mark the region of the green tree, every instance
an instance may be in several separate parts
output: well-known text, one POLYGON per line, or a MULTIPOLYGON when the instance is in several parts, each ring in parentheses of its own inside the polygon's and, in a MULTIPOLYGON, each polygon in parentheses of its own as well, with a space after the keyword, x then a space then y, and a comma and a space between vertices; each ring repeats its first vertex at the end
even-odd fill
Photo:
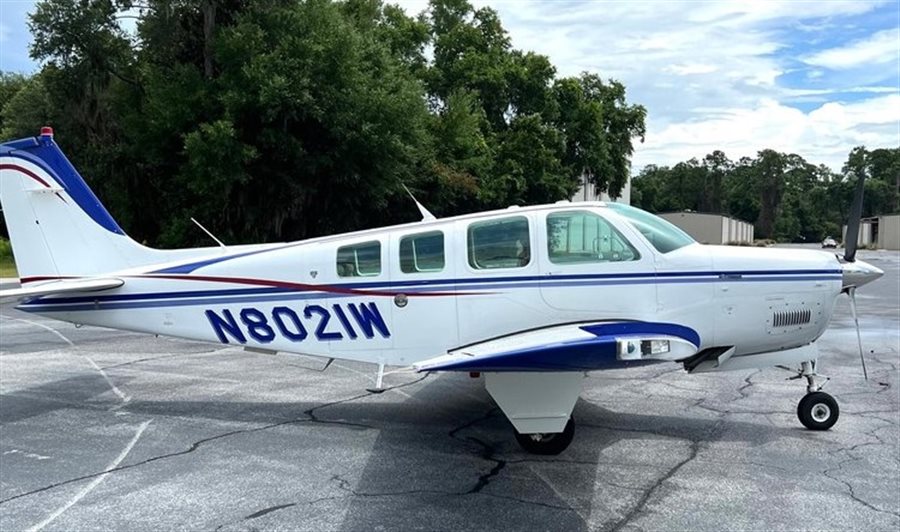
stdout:
POLYGON ((47 92, 40 74, 29 77, 3 74, 0 78, 0 138, 7 139, 21 138, 35 135, 39 126, 53 124, 54 110, 48 98, 47 92))
POLYGON ((723 191, 725 176, 732 171, 733 164, 723 152, 719 150, 715 151, 705 156, 702 163, 704 171, 703 174, 703 192, 698 207, 701 212, 718 213, 723 212, 723 191))
POLYGON ((575 191, 578 185, 566 173, 561 161, 564 146, 559 131, 555 128, 544 123, 537 114, 516 118, 508 130, 504 133, 497 156, 497 167, 493 177, 483 183, 481 192, 484 203, 496 207, 508 205, 541 203, 545 198, 569 198, 575 191))
POLYGON ((734 166, 732 170, 725 178, 725 186, 727 198, 726 204, 727 212, 732 216, 755 224, 760 214, 761 207, 760 196, 757 191, 754 176, 753 159, 743 156, 734 166))
POLYGON ((30 79, 0 78, 0 130, 9 136, 30 135, 44 122, 54 126, 63 148, 127 231, 140 240, 170 246, 195 244, 207 239, 187 221, 194 215, 229 242, 291 239, 413 219, 415 212, 400 184, 406 184, 437 213, 445 215, 516 203, 543 203, 569 197, 584 173, 616 195, 627 177, 634 136, 643 136, 644 109, 627 103, 623 85, 588 75, 561 81, 547 56, 513 49, 495 10, 474 8, 465 0, 433 0, 427 11, 416 18, 378 0, 260 0, 147 0, 139 4, 129 0, 42 0, 31 17, 32 56, 43 63, 41 71, 30 79), (122 17, 137 17, 135 32, 122 30, 122 17))

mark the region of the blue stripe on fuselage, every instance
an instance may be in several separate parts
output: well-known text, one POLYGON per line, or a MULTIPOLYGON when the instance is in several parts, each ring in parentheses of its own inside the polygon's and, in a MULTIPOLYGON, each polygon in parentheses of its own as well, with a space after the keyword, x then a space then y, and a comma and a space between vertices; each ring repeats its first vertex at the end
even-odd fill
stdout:
POLYGON ((231 303, 282 301, 339 297, 370 296, 365 293, 354 294, 334 293, 333 289, 350 289, 363 290, 373 288, 399 290, 409 294, 449 290, 456 292, 475 290, 489 290, 545 287, 554 288, 640 284, 678 284, 728 282, 771 282, 825 280, 840 280, 841 272, 837 270, 782 270, 769 272, 683 272, 612 274, 596 274, 465 279, 354 283, 327 285, 308 290, 280 287, 274 287, 184 291, 66 297, 40 297, 18 306, 22 310, 35 312, 48 311, 69 311, 149 308, 231 303))

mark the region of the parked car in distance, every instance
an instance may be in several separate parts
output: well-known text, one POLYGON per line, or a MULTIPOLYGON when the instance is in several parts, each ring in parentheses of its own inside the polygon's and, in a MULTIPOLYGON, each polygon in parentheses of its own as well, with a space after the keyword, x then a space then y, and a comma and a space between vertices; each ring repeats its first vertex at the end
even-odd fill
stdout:
POLYGON ((836 248, 837 246, 837 242, 832 237, 828 236, 823 240, 822 244, 822 248, 836 248))

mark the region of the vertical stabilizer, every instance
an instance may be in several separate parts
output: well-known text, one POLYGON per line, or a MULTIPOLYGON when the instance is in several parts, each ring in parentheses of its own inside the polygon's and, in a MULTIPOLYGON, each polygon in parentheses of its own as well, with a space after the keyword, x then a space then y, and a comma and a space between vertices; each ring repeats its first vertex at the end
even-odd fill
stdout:
POLYGON ((128 237, 93 193, 53 140, 51 128, 42 128, 40 136, 0 144, 0 202, 10 237, 18 271, 23 283, 49 278, 96 275, 151 263, 158 259, 156 251, 140 245, 128 237))

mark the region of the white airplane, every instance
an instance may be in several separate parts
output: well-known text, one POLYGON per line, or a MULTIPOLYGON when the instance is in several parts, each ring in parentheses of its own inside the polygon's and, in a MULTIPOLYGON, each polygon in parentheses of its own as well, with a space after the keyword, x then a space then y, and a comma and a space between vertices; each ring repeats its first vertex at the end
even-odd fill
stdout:
POLYGON ((809 429, 828 430, 839 417, 838 405, 816 379, 817 340, 827 327, 837 296, 882 276, 881 270, 854 258, 862 196, 858 189, 845 257, 813 250, 746 248, 702 245, 668 222, 638 209, 615 203, 559 203, 436 219, 417 203, 425 218, 419 222, 289 243, 173 250, 149 249, 128 238, 54 142, 51 128, 43 128, 40 136, 0 144, 0 197, 22 286, 0 295, 20 298, 19 310, 70 322, 240 346, 252 351, 291 353, 377 364, 376 390, 380 390, 385 366, 410 367, 418 371, 460 371, 483 377, 487 390, 514 426, 517 441, 530 453, 557 454, 567 447, 575 434, 572 413, 585 372, 664 362, 680 362, 689 374, 788 365, 807 380, 807 394, 798 405, 799 420, 809 429))

